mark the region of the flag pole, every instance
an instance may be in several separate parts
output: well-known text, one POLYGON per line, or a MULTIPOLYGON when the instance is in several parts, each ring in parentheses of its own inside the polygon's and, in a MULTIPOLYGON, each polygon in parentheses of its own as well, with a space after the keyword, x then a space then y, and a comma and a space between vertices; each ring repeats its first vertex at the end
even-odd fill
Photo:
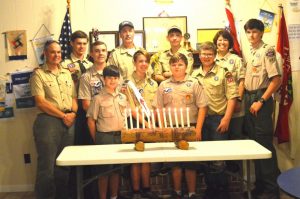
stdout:
POLYGON ((69 11, 70 19, 71 17, 71 13, 70 8, 71 4, 71 0, 67 0, 67 8, 69 11))

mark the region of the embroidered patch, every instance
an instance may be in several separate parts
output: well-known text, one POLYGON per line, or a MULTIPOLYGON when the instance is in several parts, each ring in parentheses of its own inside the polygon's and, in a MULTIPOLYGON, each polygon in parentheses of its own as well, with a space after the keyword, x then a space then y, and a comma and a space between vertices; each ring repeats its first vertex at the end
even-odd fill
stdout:
POLYGON ((252 72, 256 73, 257 72, 257 68, 256 67, 252 67, 252 72))
POLYGON ((233 58, 232 60, 231 58, 229 61, 230 64, 233 64, 234 62, 233 58))
POLYGON ((168 93, 172 92, 172 88, 165 88, 164 91, 164 93, 168 93))
POLYGON ((186 101, 189 101, 191 99, 191 95, 189 94, 187 95, 186 95, 185 99, 186 97, 186 101))
POLYGON ((234 81, 232 77, 228 77, 230 78, 227 78, 227 82, 230 83, 234 81))
POLYGON ((139 89, 139 93, 142 94, 143 94, 144 90, 143 89, 139 89))
POLYGON ((270 49, 266 52, 266 56, 270 58, 274 57, 275 56, 275 52, 274 49, 270 49))
POLYGON ((71 63, 66 66, 69 68, 74 68, 75 66, 75 64, 73 63, 71 63))
POLYGON ((216 75, 214 78, 215 81, 218 81, 219 79, 218 75, 217 77, 216 75))

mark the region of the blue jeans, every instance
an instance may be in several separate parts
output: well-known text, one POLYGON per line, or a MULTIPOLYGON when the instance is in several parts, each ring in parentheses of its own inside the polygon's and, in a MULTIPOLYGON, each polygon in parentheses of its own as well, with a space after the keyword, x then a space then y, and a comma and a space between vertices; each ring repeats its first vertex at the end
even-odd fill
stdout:
MULTIPOLYGON (((223 191, 228 189, 227 175, 224 173, 225 167, 224 161, 212 161, 214 162, 209 162, 207 167, 205 170, 205 181, 208 189, 221 190, 223 191)), ((217 129, 223 116, 224 115, 208 115, 205 119, 202 131, 202 141, 207 141, 228 140, 229 136, 228 132, 222 133, 217 132, 217 129)))
POLYGON ((37 163, 37 172, 35 188, 36 196, 37 199, 64 199, 68 198, 68 187, 69 171, 69 167, 62 167, 56 166, 56 159, 65 146, 72 145, 74 141, 74 128, 73 126, 69 128, 64 125, 61 119, 49 115, 42 113, 37 116, 33 126, 33 131, 38 158, 37 163))

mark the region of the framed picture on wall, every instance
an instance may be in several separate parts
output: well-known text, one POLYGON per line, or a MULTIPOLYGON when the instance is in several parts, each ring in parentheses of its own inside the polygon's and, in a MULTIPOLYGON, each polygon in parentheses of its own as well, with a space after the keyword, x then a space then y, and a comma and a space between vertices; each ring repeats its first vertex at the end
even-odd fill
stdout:
POLYGON ((104 42, 107 46, 107 50, 110 51, 114 49, 114 48, 118 46, 119 42, 119 38, 118 31, 97 31, 96 33, 90 32, 89 31, 89 35, 90 39, 89 38, 90 43, 90 47, 91 49, 91 44, 97 40, 100 41, 104 42))
POLYGON ((197 29, 197 51, 198 49, 198 45, 199 45, 204 42, 209 41, 213 42, 213 39, 215 35, 218 31, 222 29, 223 28, 214 28, 210 29, 197 29))
POLYGON ((169 43, 166 38, 168 29, 172 26, 176 25, 177 26, 182 29, 181 30, 184 35, 187 31, 187 17, 185 16, 177 16, 173 17, 144 17, 143 20, 143 29, 145 32, 145 47, 148 52, 157 52, 163 50, 169 49, 170 47, 169 43))
MULTIPOLYGON (((146 48, 145 47, 145 32, 142 30, 135 30, 134 38, 134 42, 135 46, 140 47, 146 48)), ((122 45, 122 41, 123 40, 119 39, 119 45, 122 45)))

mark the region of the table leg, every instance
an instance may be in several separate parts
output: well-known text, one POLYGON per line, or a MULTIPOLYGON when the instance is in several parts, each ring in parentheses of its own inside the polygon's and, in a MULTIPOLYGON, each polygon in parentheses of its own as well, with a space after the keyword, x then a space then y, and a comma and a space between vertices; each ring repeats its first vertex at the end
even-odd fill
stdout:
POLYGON ((83 190, 83 167, 81 166, 77 166, 76 169, 76 178, 77 194, 77 199, 84 199, 83 190))
POLYGON ((251 193, 251 186, 250 171, 250 160, 246 160, 246 168, 247 172, 246 170, 247 174, 246 173, 247 177, 247 189, 248 199, 251 199, 252 198, 251 193))

